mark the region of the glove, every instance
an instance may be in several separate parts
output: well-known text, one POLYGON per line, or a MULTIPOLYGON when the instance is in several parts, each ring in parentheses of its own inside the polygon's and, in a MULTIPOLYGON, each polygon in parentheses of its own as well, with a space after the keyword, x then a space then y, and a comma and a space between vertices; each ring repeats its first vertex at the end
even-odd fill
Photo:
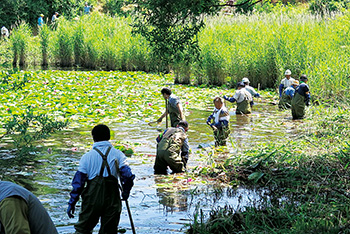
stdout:
POLYGON ((208 121, 205 123, 210 126, 212 124, 208 121))
POLYGON ((226 100, 228 100, 228 97, 225 95, 222 97, 226 100))
POLYGON ((132 176, 128 178, 124 178, 122 182, 122 189, 123 187, 122 196, 122 200, 127 200, 129 197, 132 186, 133 188, 134 183, 133 181, 135 177, 135 175, 132 175, 132 176))
POLYGON ((308 106, 310 105, 310 101, 309 100, 305 103, 307 107, 308 106))
POLYGON ((214 132, 218 130, 216 126, 213 125, 211 126, 214 132))
POLYGON ((69 218, 74 218, 74 215, 73 215, 75 211, 75 205, 69 204, 68 205, 67 214, 69 218))

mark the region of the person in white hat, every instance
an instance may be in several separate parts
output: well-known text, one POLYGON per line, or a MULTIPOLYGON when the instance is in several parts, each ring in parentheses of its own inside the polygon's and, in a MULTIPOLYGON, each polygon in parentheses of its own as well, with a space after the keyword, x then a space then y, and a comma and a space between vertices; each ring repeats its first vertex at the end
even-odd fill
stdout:
POLYGON ((285 72, 285 78, 281 80, 281 83, 279 87, 279 95, 281 98, 284 89, 289 87, 293 84, 292 83, 295 79, 291 77, 291 72, 288 68, 285 72))
MULTIPOLYGON (((256 92, 254 88, 249 85, 250 83, 249 79, 246 77, 245 76, 242 80, 243 84, 244 82, 245 88, 249 93, 250 93, 252 97, 260 98, 260 94, 256 92)), ((254 104, 254 103, 252 100, 250 104, 252 107, 254 104)))
POLYGON ((294 80, 292 83, 292 86, 285 89, 283 92, 278 105, 281 110, 291 108, 291 101, 295 93, 295 89, 299 86, 299 82, 298 80, 294 80))

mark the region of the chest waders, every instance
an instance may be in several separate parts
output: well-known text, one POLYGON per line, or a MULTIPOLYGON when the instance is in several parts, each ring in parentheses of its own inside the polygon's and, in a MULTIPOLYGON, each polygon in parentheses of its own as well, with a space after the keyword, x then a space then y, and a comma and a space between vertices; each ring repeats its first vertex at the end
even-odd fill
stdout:
POLYGON ((292 98, 288 95, 283 92, 283 93, 281 97, 278 105, 280 109, 286 109, 291 108, 291 102, 292 98))
POLYGON ((251 112, 251 108, 249 99, 245 97, 245 99, 241 102, 239 103, 237 102, 236 114, 250 114, 251 112))
POLYGON ((301 95, 297 92, 295 92, 295 94, 291 102, 292 109, 292 113, 293 119, 301 119, 305 117, 305 97, 301 95))
MULTIPOLYGON (((93 148, 99 153, 103 160, 100 171, 100 174, 91 180, 88 180, 86 188, 84 188, 82 195, 82 200, 81 211, 79 215, 79 220, 77 224, 75 224, 76 233, 89 234, 91 233, 101 217, 101 225, 99 234, 114 234, 118 232, 118 226, 120 218, 121 208, 121 201, 118 186, 118 179, 111 174, 111 171, 107 161, 107 157, 112 147, 109 147, 105 155, 98 148, 93 148), (103 177, 103 174, 106 167, 109 177, 103 177)), ((119 165, 116 160, 117 169, 119 165)))
POLYGON ((173 107, 168 101, 168 110, 170 118, 171 123, 171 127, 174 127, 174 129, 181 120, 181 117, 179 109, 178 110, 177 106, 173 107))
POLYGON ((181 148, 187 136, 181 129, 177 128, 169 128, 163 136, 161 140, 158 144, 157 149, 156 159, 154 167, 155 174, 167 174, 167 166, 169 166, 171 170, 175 173, 184 171, 184 165, 181 158, 180 154, 181 148))
POLYGON ((230 133, 230 131, 229 126, 221 125, 223 126, 214 131, 215 145, 216 146, 226 146, 226 142, 228 137, 230 133))

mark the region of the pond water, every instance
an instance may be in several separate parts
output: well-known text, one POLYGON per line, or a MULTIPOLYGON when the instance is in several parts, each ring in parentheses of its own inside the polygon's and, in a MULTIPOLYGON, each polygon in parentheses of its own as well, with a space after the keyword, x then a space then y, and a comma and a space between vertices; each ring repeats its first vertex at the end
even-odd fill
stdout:
MULTIPOLYGON (((236 189, 228 188, 217 189, 209 185, 198 185, 187 180, 186 174, 165 176, 153 176, 153 165, 155 157, 156 138, 162 126, 150 126, 143 122, 138 122, 134 124, 113 124, 109 126, 113 131, 113 140, 139 143, 135 148, 135 155, 127 159, 136 177, 135 184, 129 199, 129 203, 137 233, 183 233, 186 229, 185 225, 190 223, 197 206, 207 214, 212 208, 228 204, 234 207, 244 207, 260 200, 265 191, 241 188, 236 189), (176 182, 176 186, 169 186, 169 182, 176 182)), ((58 229, 59 233, 74 233, 73 225, 77 220, 77 214, 74 219, 68 219, 66 213, 67 203, 71 186, 71 181, 77 169, 80 156, 91 148, 92 142, 89 129, 72 129, 51 137, 42 147, 52 148, 52 152, 46 154, 40 162, 21 169, 17 168, 5 171, 3 179, 9 178, 33 189, 48 211, 58 229)), ((294 129, 296 122, 291 121, 287 112, 279 112, 276 106, 272 106, 265 102, 259 102, 254 106, 253 113, 249 116, 235 116, 233 108, 230 112, 231 139, 228 146, 230 156, 239 150, 252 148, 258 143, 274 141, 278 139, 289 138, 295 134, 294 129)), ((211 129, 205 124, 206 118, 210 115, 210 111, 187 110, 187 119, 190 125, 189 139, 192 152, 197 152, 199 144, 209 144, 214 142, 211 129)), ((120 223, 120 227, 127 229, 127 233, 132 233, 124 202, 120 223)), ((191 168, 206 163, 196 154, 191 154, 188 166, 191 168)), ((80 203, 77 204, 77 213, 80 209, 80 203)), ((98 225, 94 233, 98 231, 98 225)))

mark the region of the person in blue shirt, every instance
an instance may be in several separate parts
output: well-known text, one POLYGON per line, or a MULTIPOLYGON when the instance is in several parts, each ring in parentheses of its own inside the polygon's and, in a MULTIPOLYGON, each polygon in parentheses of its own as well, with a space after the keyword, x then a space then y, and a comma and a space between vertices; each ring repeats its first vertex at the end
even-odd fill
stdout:
POLYGON ((91 11, 92 6, 89 6, 87 2, 85 2, 84 10, 84 14, 90 14, 90 9, 91 11))
POLYGON ((297 80, 293 80, 292 85, 291 87, 286 88, 283 92, 278 105, 281 110, 283 109, 287 109, 291 108, 291 101, 294 95, 296 87, 299 85, 299 81, 297 80))
POLYGON ((77 233, 91 233, 98 222, 101 218, 101 224, 99 233, 117 233, 121 210, 121 202, 118 181, 119 177, 122 188, 122 199, 127 200, 131 190, 135 176, 132 172, 126 161, 126 156, 120 151, 114 148, 109 141, 110 137, 110 129, 105 125, 101 124, 96 126, 92 130, 92 135, 94 143, 90 151, 83 155, 79 163, 79 167, 73 179, 72 184, 73 188, 70 194, 68 205, 67 213, 70 218, 74 217, 75 206, 81 194, 82 199, 81 210, 79 214, 79 221, 74 225, 77 233))
POLYGON ((301 84, 296 88, 295 93, 292 99, 291 103, 292 115, 294 120, 297 119, 303 119, 305 116, 305 107, 310 105, 310 90, 308 84, 307 86, 308 79, 306 75, 301 75, 300 80, 301 84))
POLYGON ((187 121, 181 120, 175 128, 171 127, 167 129, 161 134, 156 138, 157 144, 157 149, 156 158, 154 166, 154 174, 162 174, 166 175, 168 166, 172 171, 172 173, 184 172, 187 164, 189 153, 189 147, 188 138, 186 133, 188 130, 188 125, 187 121))
POLYGON ((43 17, 45 16, 42 14, 41 13, 38 19, 38 26, 41 27, 43 26, 44 22, 43 17))
POLYGON ((208 118, 206 122, 213 130, 215 141, 215 146, 226 146, 226 142, 229 135, 230 134, 229 123, 230 116, 228 111, 224 104, 223 98, 219 97, 215 97, 213 102, 215 107, 213 112, 208 118))

